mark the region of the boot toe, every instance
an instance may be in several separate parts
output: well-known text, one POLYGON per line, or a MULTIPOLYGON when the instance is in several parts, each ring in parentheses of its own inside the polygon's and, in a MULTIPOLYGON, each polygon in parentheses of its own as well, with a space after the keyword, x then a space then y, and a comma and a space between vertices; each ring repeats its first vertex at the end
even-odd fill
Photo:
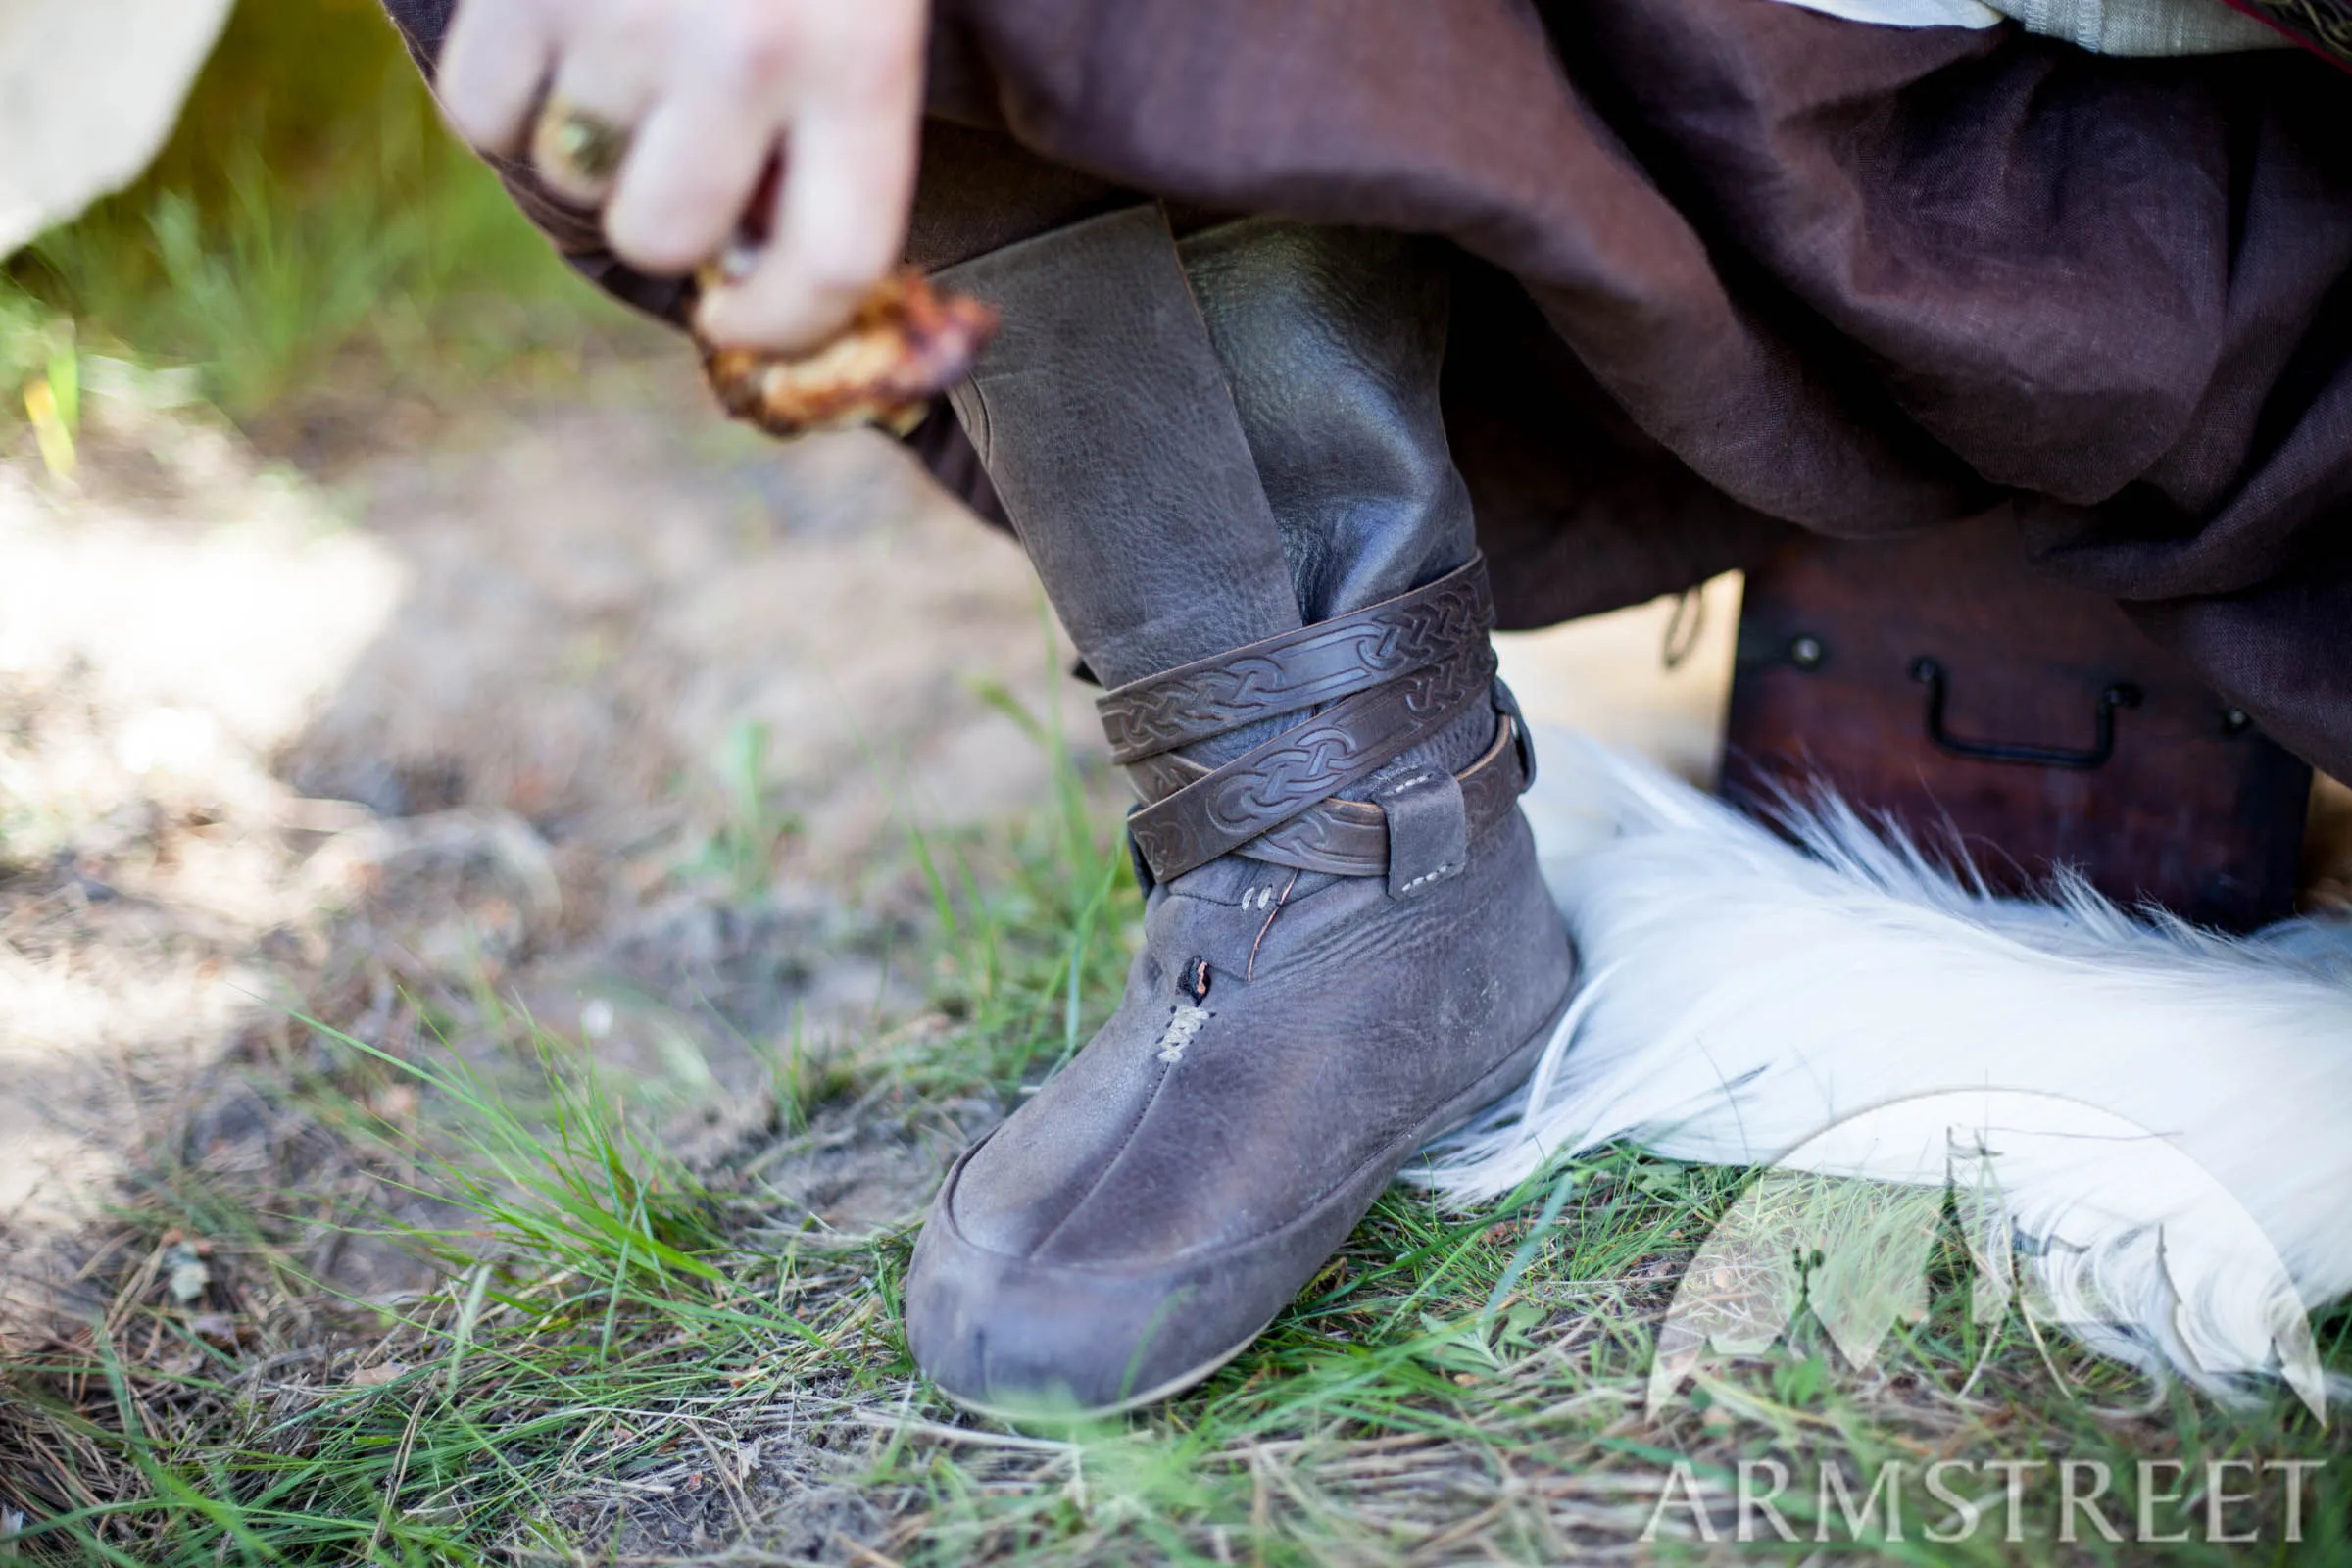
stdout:
POLYGON ((954 1198, 969 1154, 949 1174, 919 1239, 906 1287, 905 1312, 909 1347, 917 1362, 943 1393, 957 1402, 993 1414, 1037 1417, 1102 1415, 1149 1403, 1204 1377, 1247 1345, 1284 1298, 1278 1289, 1272 1308, 1236 1298, 1249 1270, 1235 1270, 1230 1259, 1219 1270, 1084 1267, 997 1251, 972 1241, 956 1223, 954 1198))

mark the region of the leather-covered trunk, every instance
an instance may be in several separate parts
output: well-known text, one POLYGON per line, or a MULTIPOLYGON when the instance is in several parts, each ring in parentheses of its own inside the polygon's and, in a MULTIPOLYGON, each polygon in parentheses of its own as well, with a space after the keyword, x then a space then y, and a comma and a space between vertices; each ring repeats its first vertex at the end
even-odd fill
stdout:
POLYGON ((2113 602, 2034 573, 2012 525, 1999 515, 1893 540, 1796 539, 1746 576, 1722 782, 1727 797, 1769 816, 1773 786, 1830 782, 1861 810, 1893 818, 1948 862, 1958 853, 1999 891, 2020 892, 2072 864, 2102 892, 2128 904, 2153 902, 2201 924, 2243 931, 2291 912, 2312 770, 2133 628, 2113 602))

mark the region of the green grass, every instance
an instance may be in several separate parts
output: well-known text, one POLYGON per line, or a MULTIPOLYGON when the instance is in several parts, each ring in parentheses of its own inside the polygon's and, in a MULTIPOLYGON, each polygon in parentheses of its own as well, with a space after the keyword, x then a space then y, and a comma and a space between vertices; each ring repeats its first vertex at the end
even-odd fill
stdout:
MULTIPOLYGON (((952 1028, 872 1042, 811 1075, 785 1075, 766 1152, 699 1172, 683 1167, 569 1043, 512 1016, 520 1075, 432 1050, 401 1056, 323 1027, 318 1069, 285 1102, 389 1195, 430 1194, 439 1219, 397 1223, 298 1189, 241 1195, 193 1170, 162 1172, 97 1272, 113 1288, 87 1323, 17 1355, 0 1408, 0 1507, 24 1513, 21 1559, 126 1564, 703 1561, 741 1534, 741 1560, 1352 1563, 1469 1560, 1554 1561, 1640 1542, 1675 1465, 1715 1498, 1713 1544, 1677 1509, 1643 1550, 1660 1561, 1856 1554, 1916 1563, 2352 1563, 2352 1487, 2324 1470, 2304 1495, 2304 1544, 2286 1548, 2278 1484, 2229 1523, 2261 1521, 2269 1545, 2061 1544, 2053 1485, 2026 1489, 2019 1544, 2004 1541, 1998 1477, 1972 1471, 1951 1486, 1989 1502, 1974 1534, 1952 1542, 1954 1512, 1922 1488, 1929 1461, 2102 1459, 2116 1478, 2106 1513, 2131 1528, 2145 1459, 2342 1457, 2342 1446, 2284 1396, 2229 1412, 2024 1327, 1972 1322, 1964 1250, 1939 1243, 1930 1318, 1902 1329, 1869 1372, 1850 1371, 1808 1318, 1775 1356, 1703 1371, 1686 1400, 1654 1422, 1640 1411, 1654 1332, 1681 1268, 1745 1178, 1610 1150, 1552 1171, 1488 1212, 1461 1217, 1394 1192, 1262 1340, 1200 1390, 1133 1420, 1010 1432, 966 1418, 926 1388, 906 1353, 898 1312, 913 1218, 869 1236, 838 1236, 778 1196, 764 1176, 845 1129, 909 1123, 961 1097, 1006 1094, 1061 1057, 1114 1001, 1139 907, 1110 826, 1064 760, 1057 808, 1011 837, 911 840, 937 903, 933 996, 952 1028), (311 1281, 300 1258, 337 1225, 394 1237, 437 1261, 442 1284, 412 1300, 344 1299, 311 1281), (1815 1508, 1823 1467, 1862 1484, 1888 1458, 1905 1462, 1903 1539, 1853 1539, 1815 1508), (1744 1463, 1789 1474, 1779 1511, 1801 1540, 1738 1543, 1727 1503, 1744 1463), (212 1239, 204 1298, 171 1300, 157 1262, 188 1235, 212 1239), (353 1107, 401 1079, 421 1087, 430 1113, 407 1134, 353 1107)), ((2352 1363, 2342 1317, 2321 1326, 2328 1363, 2352 1363)), ((2197 1494, 2154 1522, 2202 1533, 2197 1494)))
POLYGON ((324 395, 380 397, 393 388, 442 399, 535 357, 574 355, 584 335, 621 329, 624 314, 575 278, 506 198, 494 175, 444 132, 422 84, 373 0, 243 0, 197 85, 172 142, 140 182, 45 236, 0 270, 0 394, 21 413, 22 393, 64 354, 98 352, 148 365, 195 367, 206 397, 236 419, 251 421, 324 395))
MULTIPOLYGON (((396 1052, 322 1024, 264 1075, 279 1160, 264 1175, 163 1162, 90 1253, 82 1312, 10 1333, 0 1373, 0 1559, 186 1567, 702 1559, 748 1532, 741 1560, 1331 1563, 1569 1560, 1588 1549, 1666 1560, 1874 1556, 1918 1563, 2352 1563, 2345 1446, 2281 1394, 2245 1412, 2160 1388, 2013 1318, 1986 1331, 1971 1321, 1962 1250, 1940 1244, 1931 1314, 1857 1373, 1803 1320, 1781 1354, 1703 1373, 1686 1400, 1654 1423, 1640 1411, 1655 1331, 1681 1270, 1744 1178, 1612 1150, 1558 1169, 1475 1217, 1392 1193, 1267 1335, 1199 1391, 1131 1420, 1014 1434, 960 1416, 918 1378, 898 1326, 913 1215, 871 1235, 838 1235, 782 1193, 780 1173, 859 1130, 935 1130, 956 1106, 1010 1098, 1073 1052, 1117 998, 1141 911, 1112 822, 1058 749, 1059 725, 992 687, 979 692, 1057 757, 1054 807, 1016 833, 907 838, 930 906, 929 1020, 830 1054, 779 1048, 764 1149, 691 1169, 666 1147, 654 1112, 586 1070, 584 1053, 490 994, 492 1054, 457 1037, 396 1052), (1923 1539, 1949 1510, 1920 1485, 1931 1460, 2103 1460, 2116 1476, 2112 1518, 2135 1512, 2139 1460, 2330 1458, 2304 1500, 2305 1543, 2284 1546, 2277 1486, 2265 1489, 2262 1545, 2061 1544, 2052 1488, 2028 1488, 2020 1543, 2003 1541, 1998 1508, 1965 1541, 1923 1539), (1687 1509, 1639 1545, 1678 1462, 1721 1504, 1744 1464, 1786 1467, 1782 1513, 1804 1540, 1694 1541, 1687 1509), (1903 1541, 1812 1540, 1819 1472, 1865 1478, 1889 1458, 1909 1464, 1903 1541), (436 1284, 408 1297, 364 1299, 327 1284, 322 1258, 343 1245, 392 1248, 432 1263, 436 1284), (169 1276, 201 1240, 204 1282, 181 1300, 169 1276), (387 1122, 369 1108, 405 1085, 426 1113, 387 1122)), ((71 441, 85 355, 196 367, 203 394, 242 420, 266 421, 321 397, 435 396, 567 354, 614 318, 552 257, 480 168, 452 144, 367 0, 246 0, 158 169, 9 268, 0 283, 0 394, 47 387, 53 429, 71 441)), ((700 864, 751 898, 790 826, 761 790, 763 736, 747 726, 725 759, 728 808, 700 864)), ((2352 1371, 2351 1322, 2320 1325, 2327 1363, 2352 1371)))

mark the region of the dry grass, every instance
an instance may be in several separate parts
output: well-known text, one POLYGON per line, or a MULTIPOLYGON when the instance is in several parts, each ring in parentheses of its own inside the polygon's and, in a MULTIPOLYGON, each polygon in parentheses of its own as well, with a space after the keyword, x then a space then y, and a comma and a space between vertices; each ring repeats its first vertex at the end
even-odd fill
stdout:
MULTIPOLYGON (((1861 1373, 1805 1322, 1778 1355, 1712 1373, 1656 1419, 1640 1407, 1654 1335, 1680 1272, 1741 1178, 1611 1152, 1467 1217, 1392 1195, 1260 1342, 1201 1389, 1136 1419, 1074 1430, 998 1430, 942 1402, 906 1357, 897 1304, 915 1216, 945 1160, 1110 1005, 1137 916, 1097 763, 1071 753, 1018 561, 913 497, 906 471, 853 443, 774 459, 697 430, 690 379, 579 295, 431 123, 364 8, 256 0, 157 176, 13 270, 10 375, 90 387, 59 426, 79 446, 73 485, 29 428, 0 432, 0 1023, 1 1247, 13 1295, 0 1329, 0 1558, 95 1563, 1420 1563, 1874 1556, 1912 1562, 2352 1562, 2343 1445, 2284 1397, 2228 1412, 2009 1324, 1974 1326, 1958 1249, 1937 1253, 1934 1312, 1861 1373), (1977 1468, 1954 1485, 1993 1507, 1972 1532, 1918 1482, 1925 1463, 2102 1460, 2128 1534, 2148 1459, 2190 1464, 2183 1500, 2151 1505, 2178 1544, 2067 1541, 2048 1472, 2023 1494, 2019 1540, 2004 1540, 1997 1475, 1977 1468), (2292 1547, 2278 1481, 2227 1520, 2258 1544, 2204 1541, 2202 1462, 2318 1458, 2292 1547), (1888 1459, 1912 1465, 1900 1540, 1819 1516, 1820 1473, 1866 1479, 1888 1459), (1791 1541, 1737 1541, 1741 1465, 1784 1464, 1791 1541), (1658 1506, 1679 1474, 1702 1489, 1706 1513, 1658 1506), (247 431, 178 403, 192 389, 247 431)), ((2328 1364, 2352 1364, 2342 1316, 2321 1325, 2328 1364)))
MULTIPOLYGON (((2140 1459, 2339 1458, 2340 1444, 2283 1399, 2235 1413, 2144 1383, 2009 1322, 1986 1338, 1968 1319, 1960 1254, 1939 1256, 1935 1314, 1858 1374, 1806 1326, 1779 1355, 1713 1374, 1660 1419, 1639 1407, 1655 1328, 1683 1266, 1741 1179, 1618 1153, 1558 1172, 1487 1214, 1452 1218, 1393 1196, 1265 1338, 1204 1388, 1132 1422, 1012 1433, 974 1423, 928 1391, 904 1353, 896 1299, 918 1208, 945 1159, 1109 1005, 1136 915, 1096 781, 1069 760, 1004 779, 998 802, 1058 800, 1021 826, 902 834, 908 777, 969 783, 975 757, 1055 757, 1062 729, 1034 717, 1053 690, 1017 561, 957 518, 906 507, 904 472, 870 448, 810 449, 786 461, 617 433, 692 427, 661 375, 592 391, 607 403, 524 416, 426 466, 391 453, 342 492, 270 468, 215 425, 97 402, 79 494, 47 484, 20 431, 1 518, 31 594, 8 618, 21 638, 42 601, 79 604, 83 630, 9 664, 10 854, 0 911, 13 1037, 23 1044, 29 997, 107 1023, 43 1108, 117 1113, 105 1213, 13 1235, 57 1288, 11 1317, 0 1404, 0 1495, 21 1560, 80 1562, 1454 1562, 1872 1554, 1911 1561, 2239 1562, 2247 1548, 2202 1542, 2201 1493, 2156 1512, 2181 1544, 2064 1543, 2050 1487, 2026 1492, 2018 1544, 2003 1541, 1996 1476, 1971 1470, 1959 1490, 1995 1503, 1965 1541, 1925 1541, 1954 1510, 1918 1486, 1926 1462, 2100 1458, 2118 1478, 2108 1515, 2131 1524, 2140 1459), (910 726, 823 744, 805 668, 825 644, 772 645, 759 615, 712 615, 710 589, 760 572, 900 584, 851 597, 867 623, 898 596, 951 643, 901 633, 850 711, 910 726), (1852 1540, 1816 1506, 1821 1469, 1866 1480, 1889 1458, 1912 1465, 1903 1540, 1852 1540), (201 591, 166 661, 129 664, 142 559, 163 582, 253 585, 258 609, 201 591), (1740 1465, 1785 1464, 1792 1543, 1733 1541, 1740 1465), (354 561, 378 561, 401 587, 330 659, 328 628, 372 592, 354 561), (1711 1544, 1690 1510, 1657 1507, 1678 1463, 1708 1496, 1711 1544), (222 728, 206 750, 155 716, 209 705, 222 728), (947 615, 984 578, 1010 597, 947 615), (935 674, 956 654, 988 673, 960 684, 935 674), (261 617, 289 642, 237 641, 261 617)), ((2228 1522, 2265 1530, 2264 1561, 2349 1561, 2343 1484, 2324 1471, 2304 1494, 2305 1542, 2288 1550, 2278 1484, 2228 1522)), ((2342 1319, 2322 1326, 2330 1364, 2347 1361, 2342 1319)))

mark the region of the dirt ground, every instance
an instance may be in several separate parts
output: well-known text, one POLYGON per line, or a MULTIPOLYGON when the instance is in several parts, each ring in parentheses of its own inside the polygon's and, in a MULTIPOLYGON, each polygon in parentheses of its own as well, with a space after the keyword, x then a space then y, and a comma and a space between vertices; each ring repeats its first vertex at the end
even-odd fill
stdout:
POLYGON ((953 514, 891 449, 853 437, 780 452, 721 426, 672 362, 613 368, 578 403, 480 423, 426 420, 429 443, 390 442, 321 482, 264 460, 217 423, 123 397, 95 399, 77 485, 57 486, 20 456, 0 472, 0 760, 7 868, 0 904, 0 1220, 13 1247, 84 1219, 187 1128, 191 1101, 223 1064, 264 1062, 299 1009, 376 1040, 416 1024, 401 995, 495 987, 557 1032, 585 1034, 648 1100, 738 1102, 760 1071, 755 1055, 788 1036, 814 1042, 907 1012, 920 995, 895 960, 919 907, 892 872, 907 822, 947 829, 1023 809, 1045 788, 1046 755, 981 693, 992 682, 1043 713, 1054 656, 1016 550, 953 514))
MULTIPOLYGON (((914 1213, 952 1152, 1000 1106, 837 1102, 808 1128, 775 1124, 786 1075, 930 1029, 923 967, 931 901, 907 848, 910 827, 947 838, 1033 814, 1050 792, 1050 756, 1016 711, 1058 725, 1083 773, 1112 797, 1098 736, 1018 550, 963 516, 884 441, 849 435, 780 449, 721 424, 676 354, 598 366, 569 397, 502 411, 395 409, 368 428, 283 440, 304 464, 275 461, 126 367, 97 374, 77 478, 61 484, 26 450, 0 453, 0 1302, 23 1312, 68 1298, 107 1214, 173 1173, 368 1189, 272 1091, 317 1070, 310 1017, 400 1054, 433 1040, 486 1064, 522 1051, 528 1022, 582 1046, 693 1160, 755 1169, 776 1197, 841 1232, 866 1232, 914 1213)), ((1703 778, 1713 766, 1739 590, 1711 584, 1693 651, 1667 668, 1668 603, 1504 643, 1504 669, 1536 719, 1576 725, 1703 778)), ((776 1549, 812 1557, 886 1516, 820 1448, 777 1436, 742 1458, 733 1524, 789 1494, 776 1549)), ((338 1234, 305 1264, 357 1301, 402 1299, 431 1284, 411 1252, 338 1234)), ((723 1521, 670 1508, 613 1548, 654 1553, 724 1536, 723 1521)), ((363 1108, 393 1127, 434 1116, 412 1084, 389 1078, 363 1108)), ((2352 839, 2339 793, 2325 831, 2352 839)))
MULTIPOLYGON (((411 411, 305 474, 121 369, 94 400, 75 482, 56 484, 23 452, 0 466, 0 781, 7 872, 0 900, 0 1223, 12 1248, 85 1219, 186 1126, 191 1100, 225 1062, 259 1060, 300 1010, 373 1041, 398 1030, 402 991, 495 986, 555 1033, 583 1035, 650 1100, 738 1103, 761 1073, 760 1047, 904 1022, 921 999, 903 961, 925 902, 903 854, 907 825, 951 831, 1034 810, 1047 793, 1049 758, 1002 705, 1057 717, 1084 770, 1102 773, 1101 745, 1017 549, 963 515, 879 438, 844 435, 781 449, 719 422, 676 357, 605 367, 577 400, 494 416, 411 411)), ((1737 592, 1714 589, 1704 648, 1676 672, 1658 662, 1663 608, 1512 644, 1508 668, 1537 717, 1582 724, 1704 773, 1737 592)))
MULTIPOLYGON (((273 432, 305 462, 270 461, 220 421, 175 406, 170 381, 102 368, 74 481, 54 482, 26 450, 0 462, 0 1236, 10 1248, 82 1221, 185 1123, 193 1088, 303 1009, 371 1040, 393 1024, 401 990, 495 986, 554 1032, 594 1038, 604 1058, 657 1102, 740 1103, 775 1041, 822 1042, 908 1018, 921 998, 905 959, 927 903, 904 854, 907 827, 953 831, 1035 810, 1048 789, 1049 758, 1004 705, 1054 719, 1089 776, 1106 771, 1082 688, 1016 548, 962 514, 885 441, 855 434, 779 447, 717 419, 682 356, 657 353, 595 367, 572 397, 516 410, 395 408, 364 431, 273 432)), ((1504 669, 1534 719, 1581 728, 1701 779, 1713 772, 1739 589, 1728 577, 1705 590, 1691 651, 1668 667, 1669 603, 1503 641, 1504 669)), ((2317 828, 2340 835, 2347 797, 2329 791, 2317 828)))

